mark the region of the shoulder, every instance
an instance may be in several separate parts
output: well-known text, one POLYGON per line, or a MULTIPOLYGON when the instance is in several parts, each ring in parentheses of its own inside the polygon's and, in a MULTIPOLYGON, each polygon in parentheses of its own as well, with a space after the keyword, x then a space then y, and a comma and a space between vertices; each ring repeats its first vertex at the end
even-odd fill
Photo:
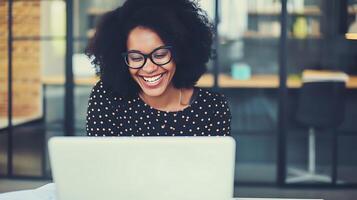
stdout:
POLYGON ((110 104, 113 102, 122 103, 124 102, 126 98, 119 96, 114 94, 110 88, 105 85, 102 80, 99 80, 92 88, 90 95, 90 101, 105 101, 105 102, 110 104))
POLYGON ((91 94, 94 95, 104 94, 108 93, 107 89, 102 85, 104 85, 102 80, 100 80, 92 87, 91 94))
POLYGON ((204 102, 205 103, 225 104, 227 104, 227 100, 225 96, 222 94, 218 92, 212 91, 211 89, 201 88, 197 88, 198 90, 198 98, 199 100, 204 102))
POLYGON ((230 111, 227 99, 224 95, 218 92, 213 91, 209 89, 203 88, 198 88, 198 95, 196 99, 196 105, 197 103, 199 109, 204 110, 207 112, 210 112, 215 114, 220 113, 225 113, 229 114, 231 112, 230 111))

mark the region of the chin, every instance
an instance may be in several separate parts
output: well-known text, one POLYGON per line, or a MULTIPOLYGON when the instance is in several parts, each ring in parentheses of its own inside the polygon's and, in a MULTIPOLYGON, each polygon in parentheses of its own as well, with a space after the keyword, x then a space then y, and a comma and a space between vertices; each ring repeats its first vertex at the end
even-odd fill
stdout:
POLYGON ((141 88, 144 94, 151 97, 156 97, 161 96, 164 92, 166 88, 165 89, 149 90, 141 88))

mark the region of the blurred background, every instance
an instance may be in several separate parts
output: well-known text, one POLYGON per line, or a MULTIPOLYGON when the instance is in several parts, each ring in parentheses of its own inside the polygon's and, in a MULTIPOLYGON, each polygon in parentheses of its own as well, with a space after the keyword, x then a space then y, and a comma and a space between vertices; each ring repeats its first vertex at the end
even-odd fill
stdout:
MULTIPOLYGON (((217 34, 214 45, 214 57, 208 65, 208 72, 198 81, 198 86, 212 89, 227 95, 232 113, 232 135, 237 141, 237 152, 235 184, 245 186, 281 186, 302 187, 355 188, 357 184, 357 157, 353 155, 357 148, 357 0, 199 0, 200 4, 215 25, 217 34), (322 82, 331 82, 332 86, 328 89, 322 82), (313 109, 323 105, 323 112, 313 109)), ((51 171, 48 159, 47 140, 54 136, 84 136, 86 111, 90 90, 98 79, 95 74, 96 70, 83 53, 88 41, 95 32, 95 25, 102 14, 121 5, 124 0, 0 0, 0 189, 2 180, 51 180, 51 171)))

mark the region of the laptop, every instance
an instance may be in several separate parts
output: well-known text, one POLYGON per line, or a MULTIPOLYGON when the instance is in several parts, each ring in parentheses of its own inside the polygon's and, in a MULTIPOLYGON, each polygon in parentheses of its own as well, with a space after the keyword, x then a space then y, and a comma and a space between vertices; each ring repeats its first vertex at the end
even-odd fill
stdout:
POLYGON ((57 200, 186 200, 227 200, 233 198, 235 155, 235 140, 231 137, 101 137, 52 137, 49 142, 50 161, 54 180, 57 190, 57 200))

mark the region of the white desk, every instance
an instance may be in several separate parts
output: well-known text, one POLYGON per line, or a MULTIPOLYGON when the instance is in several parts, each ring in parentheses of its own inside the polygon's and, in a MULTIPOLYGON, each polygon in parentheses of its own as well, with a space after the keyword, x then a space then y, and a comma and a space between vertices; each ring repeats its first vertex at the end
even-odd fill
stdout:
POLYGON ((322 199, 298 199, 282 198, 245 198, 241 197, 243 198, 234 198, 234 200, 324 200, 322 199))
MULTIPOLYGON (((55 186, 52 182, 39 188, 32 190, 26 190, 7 193, 0 194, 0 200, 51 200, 56 200, 55 195, 55 186)), ((235 198, 231 200, 323 200, 321 199, 298 199, 278 198, 246 198, 243 197, 239 198, 235 198)))

